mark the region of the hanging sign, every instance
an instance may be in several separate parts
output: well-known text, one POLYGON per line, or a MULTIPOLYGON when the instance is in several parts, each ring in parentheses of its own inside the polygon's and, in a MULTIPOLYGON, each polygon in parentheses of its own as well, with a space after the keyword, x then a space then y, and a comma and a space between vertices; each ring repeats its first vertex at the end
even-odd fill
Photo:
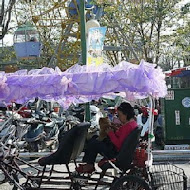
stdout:
POLYGON ((88 31, 87 49, 87 65, 89 66, 91 65, 98 66, 102 64, 103 64, 103 48, 104 42, 106 31, 106 27, 93 27, 95 28, 90 28, 88 31))

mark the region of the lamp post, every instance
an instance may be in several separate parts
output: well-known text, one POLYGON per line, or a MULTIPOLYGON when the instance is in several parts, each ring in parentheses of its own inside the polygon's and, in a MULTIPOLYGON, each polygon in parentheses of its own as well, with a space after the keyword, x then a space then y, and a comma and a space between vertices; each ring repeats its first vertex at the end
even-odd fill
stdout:
POLYGON ((80 10, 80 25, 81 35, 81 39, 82 55, 82 64, 85 65, 86 65, 87 61, 87 53, 86 38, 86 25, 85 10, 85 0, 80 0, 80 4, 79 8, 80 6, 79 12, 80 10))
POLYGON ((2 38, 3 32, 3 27, 4 26, 0 25, 0 35, 1 43, 1 47, 3 47, 3 36, 2 38))
POLYGON ((86 34, 88 34, 89 29, 95 27, 100 27, 100 23, 95 19, 94 14, 91 19, 87 21, 86 26, 86 34))
POLYGON ((3 27, 4 26, 0 25, 0 36, 4 35, 3 34, 3 27))
MULTIPOLYGON (((80 0, 80 7, 79 5, 80 9, 79 8, 80 16, 80 24, 81 36, 81 40, 82 56, 82 65, 86 65, 87 63, 87 53, 86 36, 86 25, 85 8, 85 0, 80 0)), ((86 103, 85 106, 85 121, 90 121, 91 117, 90 110, 90 103, 86 103)))

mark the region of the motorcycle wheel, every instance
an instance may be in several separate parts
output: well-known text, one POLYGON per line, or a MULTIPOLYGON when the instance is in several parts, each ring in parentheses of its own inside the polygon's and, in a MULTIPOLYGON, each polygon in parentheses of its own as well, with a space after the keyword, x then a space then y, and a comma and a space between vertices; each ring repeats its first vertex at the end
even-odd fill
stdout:
MULTIPOLYGON (((29 143, 29 149, 28 147, 29 152, 38 152, 39 150, 39 146, 38 141, 33 142, 29 143)), ((30 157, 30 159, 34 160, 35 159, 37 158, 35 157, 30 157)))

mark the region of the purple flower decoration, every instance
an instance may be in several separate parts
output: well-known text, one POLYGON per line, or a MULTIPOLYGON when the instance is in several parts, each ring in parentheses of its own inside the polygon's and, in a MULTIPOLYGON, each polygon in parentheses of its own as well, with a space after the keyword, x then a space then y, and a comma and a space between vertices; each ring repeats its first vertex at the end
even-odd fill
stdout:
POLYGON ((0 72, 0 99, 3 100, 5 99, 7 94, 8 94, 9 90, 9 89, 6 82, 7 80, 7 78, 5 72, 0 72))

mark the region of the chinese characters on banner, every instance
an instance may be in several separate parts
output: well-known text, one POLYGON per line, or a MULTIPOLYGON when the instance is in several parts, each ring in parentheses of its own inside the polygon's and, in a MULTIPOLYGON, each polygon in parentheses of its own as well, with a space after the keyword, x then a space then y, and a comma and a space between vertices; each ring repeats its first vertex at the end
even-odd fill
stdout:
POLYGON ((95 28, 90 28, 88 31, 87 48, 87 66, 88 66, 92 65, 97 66, 103 63, 103 51, 104 40, 106 32, 106 27, 93 27, 95 28))

